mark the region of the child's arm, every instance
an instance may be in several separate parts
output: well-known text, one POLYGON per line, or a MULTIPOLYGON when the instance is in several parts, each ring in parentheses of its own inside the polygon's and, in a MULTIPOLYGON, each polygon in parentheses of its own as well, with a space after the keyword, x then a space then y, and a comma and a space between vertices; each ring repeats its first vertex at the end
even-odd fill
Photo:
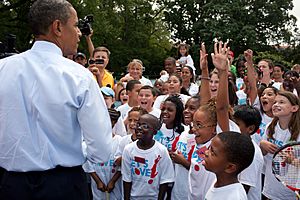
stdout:
POLYGON ((158 200, 163 200, 167 191, 168 187, 168 183, 163 183, 165 184, 160 184, 159 189, 158 200))
POLYGON ((199 94, 201 98, 200 99, 200 105, 203 105, 207 103, 211 97, 209 85, 210 80, 209 75, 207 58, 208 54, 207 55, 204 43, 201 44, 200 55, 200 68, 202 72, 201 75, 201 85, 199 94))
POLYGON ((274 154, 278 149, 278 147, 274 144, 266 140, 261 140, 260 144, 259 145, 261 149, 263 155, 266 155, 268 153, 274 154))
POLYGON ((132 182, 127 182, 123 181, 124 195, 124 200, 130 200, 130 196, 132 184, 132 182))
POLYGON ((219 44, 215 43, 214 46, 214 54, 212 54, 212 58, 214 66, 218 69, 219 79, 220 84, 219 85, 217 96, 216 110, 217 114, 217 120, 220 127, 222 131, 229 131, 229 111, 228 113, 229 105, 228 84, 228 53, 230 49, 231 48, 227 48, 227 43, 225 43, 223 47, 222 42, 219 42, 219 44))
POLYGON ((251 49, 248 49, 248 50, 244 52, 244 54, 246 61, 247 61, 245 65, 246 65, 247 69, 247 80, 249 83, 248 91, 247 94, 250 101, 251 105, 253 104, 258 94, 257 90, 255 74, 255 70, 253 64, 253 53, 251 49))
POLYGON ((175 153, 177 152, 170 152, 170 156, 173 161, 174 162, 181 165, 187 169, 188 171, 190 168, 190 166, 191 162, 184 158, 183 154, 179 152, 175 153))
POLYGON ((109 193, 114 189, 115 185, 115 184, 121 176, 121 172, 119 171, 117 171, 113 176, 107 185, 107 186, 106 188, 109 193))
POLYGON ((95 182, 96 182, 97 186, 97 189, 103 192, 107 191, 106 190, 105 184, 104 184, 96 173, 97 172, 91 172, 90 174, 95 182))

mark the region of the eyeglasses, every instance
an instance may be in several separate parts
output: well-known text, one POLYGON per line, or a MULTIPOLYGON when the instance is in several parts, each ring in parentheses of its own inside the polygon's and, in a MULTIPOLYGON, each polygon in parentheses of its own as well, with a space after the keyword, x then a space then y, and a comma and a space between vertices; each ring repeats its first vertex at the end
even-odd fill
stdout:
POLYGON ((137 123, 136 125, 136 129, 142 129, 146 131, 151 130, 155 131, 157 130, 151 127, 147 124, 141 124, 137 123))
POLYGON ((203 125, 195 122, 191 122, 191 127, 197 129, 207 128, 216 126, 216 124, 208 125, 203 125))

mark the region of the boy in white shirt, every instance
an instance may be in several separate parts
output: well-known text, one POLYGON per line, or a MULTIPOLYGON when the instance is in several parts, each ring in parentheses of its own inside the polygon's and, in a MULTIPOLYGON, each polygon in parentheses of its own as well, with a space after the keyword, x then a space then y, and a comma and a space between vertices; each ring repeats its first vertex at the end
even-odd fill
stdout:
POLYGON ((254 155, 254 147, 250 138, 242 134, 235 132, 230 131, 226 132, 223 132, 217 135, 212 139, 211 144, 209 148, 205 153, 205 157, 203 163, 205 169, 212 172, 216 174, 217 180, 208 191, 205 197, 205 200, 218 200, 216 199, 229 200, 235 199, 242 200, 247 200, 247 196, 245 191, 242 185, 238 180, 238 174, 246 168, 252 163, 254 155))
MULTIPOLYGON (((247 194, 248 200, 260 200, 261 198, 262 187, 261 186, 261 177, 264 161, 264 159, 260 148, 252 138, 251 140, 255 148, 254 158, 250 166, 241 172, 238 177, 240 182, 242 183, 247 194)), ((241 133, 251 138, 251 136, 258 130, 262 120, 260 113, 257 109, 251 106, 247 105, 243 105, 235 107, 234 117, 235 121, 240 127, 241 133)))
POLYGON ((122 159, 122 170, 121 168, 124 191, 124 200, 132 199, 133 200, 137 199, 150 200, 164 199, 165 194, 167 189, 168 183, 174 182, 174 171, 172 162, 169 156, 168 151, 165 146, 153 140, 153 135, 155 135, 161 126, 158 119, 154 116, 150 114, 145 114, 140 117, 136 130, 136 135, 138 140, 126 146, 123 152, 122 159))

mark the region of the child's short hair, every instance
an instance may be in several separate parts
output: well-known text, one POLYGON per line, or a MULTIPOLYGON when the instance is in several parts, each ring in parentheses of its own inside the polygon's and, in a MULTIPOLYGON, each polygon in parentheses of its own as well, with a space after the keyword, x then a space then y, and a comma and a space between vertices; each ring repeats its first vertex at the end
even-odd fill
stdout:
POLYGON ((153 120, 154 120, 154 123, 155 127, 152 127, 153 129, 157 131, 160 130, 160 129, 162 125, 158 118, 157 117, 153 115, 148 113, 148 114, 143 115, 145 116, 146 115, 153 120))
POLYGON ((224 152, 226 155, 228 161, 237 165, 237 170, 235 174, 237 175, 238 174, 245 169, 252 163, 254 155, 255 149, 250 137, 247 136, 240 133, 235 132, 231 131, 226 131, 228 132, 223 132, 219 134, 216 136, 220 139, 224 146, 224 152))
POLYGON ((143 108, 137 106, 133 107, 128 113, 128 117, 130 113, 133 112, 139 112, 141 116, 142 115, 147 114, 149 113, 143 108))
POLYGON ((128 83, 126 85, 126 91, 132 91, 135 85, 137 84, 141 84, 142 83, 138 80, 132 80, 128 81, 128 83))
POLYGON ((119 118, 121 115, 120 111, 118 111, 112 108, 108 108, 108 110, 110 117, 111 121, 113 121, 117 122, 119 118))
POLYGON ((149 89, 154 97, 157 95, 156 91, 155 90, 152 86, 146 85, 145 85, 141 87, 140 90, 140 91, 144 89, 147 90, 145 89, 149 89))
POLYGON ((236 119, 242 120, 245 124, 248 127, 254 125, 255 127, 251 135, 255 133, 258 129, 261 123, 262 119, 262 118, 259 111, 255 108, 251 106, 247 105, 239 105, 234 108, 234 112, 233 117, 236 119))

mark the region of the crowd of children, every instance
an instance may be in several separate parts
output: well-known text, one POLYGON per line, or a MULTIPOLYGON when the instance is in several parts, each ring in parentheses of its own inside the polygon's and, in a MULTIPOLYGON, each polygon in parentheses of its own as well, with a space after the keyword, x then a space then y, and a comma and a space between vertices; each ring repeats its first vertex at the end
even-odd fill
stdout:
POLYGON ((272 173, 272 156, 278 148, 291 141, 300 141, 300 113, 299 109, 300 103, 296 89, 298 81, 297 76, 290 73, 285 79, 280 66, 276 79, 272 80, 273 64, 268 60, 263 60, 258 63, 258 70, 253 63, 253 52, 249 50, 245 51, 243 56, 237 60, 235 71, 231 64, 233 55, 226 43, 219 42, 214 44, 214 51, 211 55, 215 69, 209 73, 205 44, 201 45, 200 55, 201 83, 200 87, 194 83, 195 72, 194 63, 188 52, 188 46, 184 44, 179 46, 179 60, 170 57, 165 60, 165 70, 152 86, 142 75, 143 63, 135 58, 128 66, 128 74, 121 79, 121 83, 115 84, 115 91, 107 86, 101 88, 110 115, 113 128, 113 146, 109 162, 103 163, 96 163, 86 162, 83 166, 84 170, 92 177, 92 191, 93 199, 164 199, 185 200, 204 199, 208 200, 225 199, 248 199, 252 200, 269 199, 291 200, 296 198, 295 193, 278 181, 272 173))

